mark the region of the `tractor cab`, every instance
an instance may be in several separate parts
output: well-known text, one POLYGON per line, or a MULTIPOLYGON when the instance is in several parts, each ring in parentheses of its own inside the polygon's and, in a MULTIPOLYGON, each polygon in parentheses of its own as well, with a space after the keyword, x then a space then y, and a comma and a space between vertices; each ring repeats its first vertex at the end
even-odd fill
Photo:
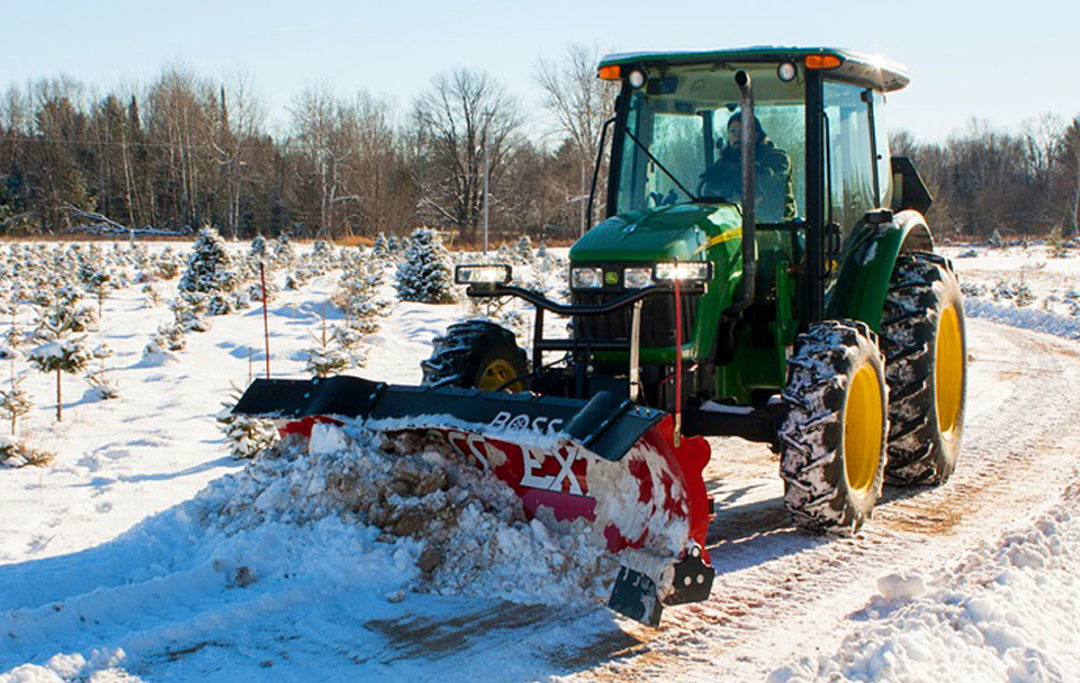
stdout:
POLYGON ((823 201, 839 224, 850 228, 861 214, 875 207, 890 207, 892 200, 892 172, 884 122, 885 93, 905 87, 910 80, 901 67, 889 61, 840 50, 812 48, 755 48, 709 52, 608 55, 598 67, 599 78, 622 81, 617 110, 612 176, 619 181, 608 188, 608 213, 615 214, 689 201, 715 202, 740 198, 739 178, 729 171, 741 140, 730 137, 744 98, 735 76, 743 72, 751 83, 756 121, 756 163, 765 173, 758 198, 760 224, 806 220, 813 200, 823 201), (810 176, 824 181, 825 198, 808 194, 810 176))
MULTIPOLYGON (((779 257, 810 275, 794 304, 803 329, 812 321, 825 318, 826 298, 840 252, 865 217, 878 210, 910 208, 926 211, 929 197, 910 164, 900 159, 896 183, 884 120, 886 93, 905 87, 910 80, 902 67, 886 60, 837 49, 769 47, 718 51, 617 54, 603 58, 598 68, 599 78, 622 82, 616 106, 606 207, 607 216, 648 226, 650 214, 686 204, 714 207, 713 222, 739 222, 751 207, 759 254, 764 260, 756 269, 758 302, 776 292, 775 265, 779 257), (749 105, 752 135, 745 139, 752 149, 754 206, 746 208, 743 196, 743 116, 749 105), (824 253, 817 254, 813 244, 824 244, 824 253), (895 190, 906 185, 907 197, 895 190)), ((576 261, 602 260, 609 236, 599 234, 578 244, 571 257, 576 261)))

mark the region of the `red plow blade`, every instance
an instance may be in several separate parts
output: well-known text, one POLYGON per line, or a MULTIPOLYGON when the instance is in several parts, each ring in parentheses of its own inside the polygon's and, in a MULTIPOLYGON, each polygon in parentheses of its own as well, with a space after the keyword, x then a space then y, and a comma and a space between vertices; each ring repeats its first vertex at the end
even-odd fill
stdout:
POLYGON ((683 438, 674 446, 672 416, 600 394, 588 402, 470 391, 386 386, 351 378, 333 378, 351 382, 260 380, 250 388, 233 412, 293 419, 284 430, 308 435, 315 421, 361 419, 365 427, 391 435, 416 432, 446 442, 458 457, 504 481, 521 500, 524 513, 565 534, 585 529, 623 564, 608 606, 647 624, 657 625, 663 606, 707 599, 713 575, 704 546, 711 510, 702 475, 711 450, 701 437, 683 438))

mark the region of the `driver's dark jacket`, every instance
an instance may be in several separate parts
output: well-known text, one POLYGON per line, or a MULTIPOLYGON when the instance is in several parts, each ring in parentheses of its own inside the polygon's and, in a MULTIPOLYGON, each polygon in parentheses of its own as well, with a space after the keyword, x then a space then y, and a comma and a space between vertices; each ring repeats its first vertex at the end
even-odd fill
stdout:
MULTIPOLYGON (((756 193, 755 210, 757 222, 770 223, 792 220, 796 217, 796 207, 791 174, 791 160, 788 154, 776 147, 772 141, 766 137, 759 140, 755 147, 755 187, 756 193)), ((716 162, 701 176, 706 196, 718 196, 733 201, 741 200, 741 146, 724 146, 716 162)))

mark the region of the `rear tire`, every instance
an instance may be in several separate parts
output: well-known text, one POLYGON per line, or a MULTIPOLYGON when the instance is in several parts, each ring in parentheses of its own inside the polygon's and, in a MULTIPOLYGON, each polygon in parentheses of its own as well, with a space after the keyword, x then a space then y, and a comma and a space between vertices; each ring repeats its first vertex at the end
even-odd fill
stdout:
POLYGON ((788 363, 788 378, 783 397, 788 409, 778 434, 781 455, 780 472, 785 484, 785 504, 798 527, 817 533, 854 533, 870 515, 882 491, 888 424, 887 398, 883 359, 872 331, 865 323, 845 320, 816 323, 797 339, 795 353, 788 363))
POLYGON ((901 254, 894 268, 886 300, 881 328, 881 345, 886 357, 886 375, 890 391, 889 460, 886 475, 888 484, 905 486, 918 484, 937 485, 945 482, 955 469, 963 432, 966 385, 966 340, 962 295, 957 278, 948 259, 930 253, 901 254))
POLYGON ((528 380, 522 379, 506 384, 529 373, 525 352, 517 346, 514 335, 511 331, 492 323, 479 320, 474 320, 450 326, 445 335, 435 338, 431 358, 421 362, 423 373, 422 384, 426 386, 455 386, 465 388, 478 388, 485 391, 504 390, 512 392, 528 389, 528 380))

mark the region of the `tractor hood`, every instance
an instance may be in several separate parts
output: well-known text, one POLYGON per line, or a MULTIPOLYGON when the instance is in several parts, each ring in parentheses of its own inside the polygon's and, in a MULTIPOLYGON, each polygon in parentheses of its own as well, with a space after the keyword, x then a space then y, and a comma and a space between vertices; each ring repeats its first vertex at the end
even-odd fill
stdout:
POLYGON ((698 260, 704 258, 703 252, 710 239, 742 224, 737 208, 731 205, 687 203, 658 209, 653 211, 632 211, 617 215, 598 224, 577 241, 570 250, 570 260, 575 263, 625 261, 655 262, 665 260, 698 260))

